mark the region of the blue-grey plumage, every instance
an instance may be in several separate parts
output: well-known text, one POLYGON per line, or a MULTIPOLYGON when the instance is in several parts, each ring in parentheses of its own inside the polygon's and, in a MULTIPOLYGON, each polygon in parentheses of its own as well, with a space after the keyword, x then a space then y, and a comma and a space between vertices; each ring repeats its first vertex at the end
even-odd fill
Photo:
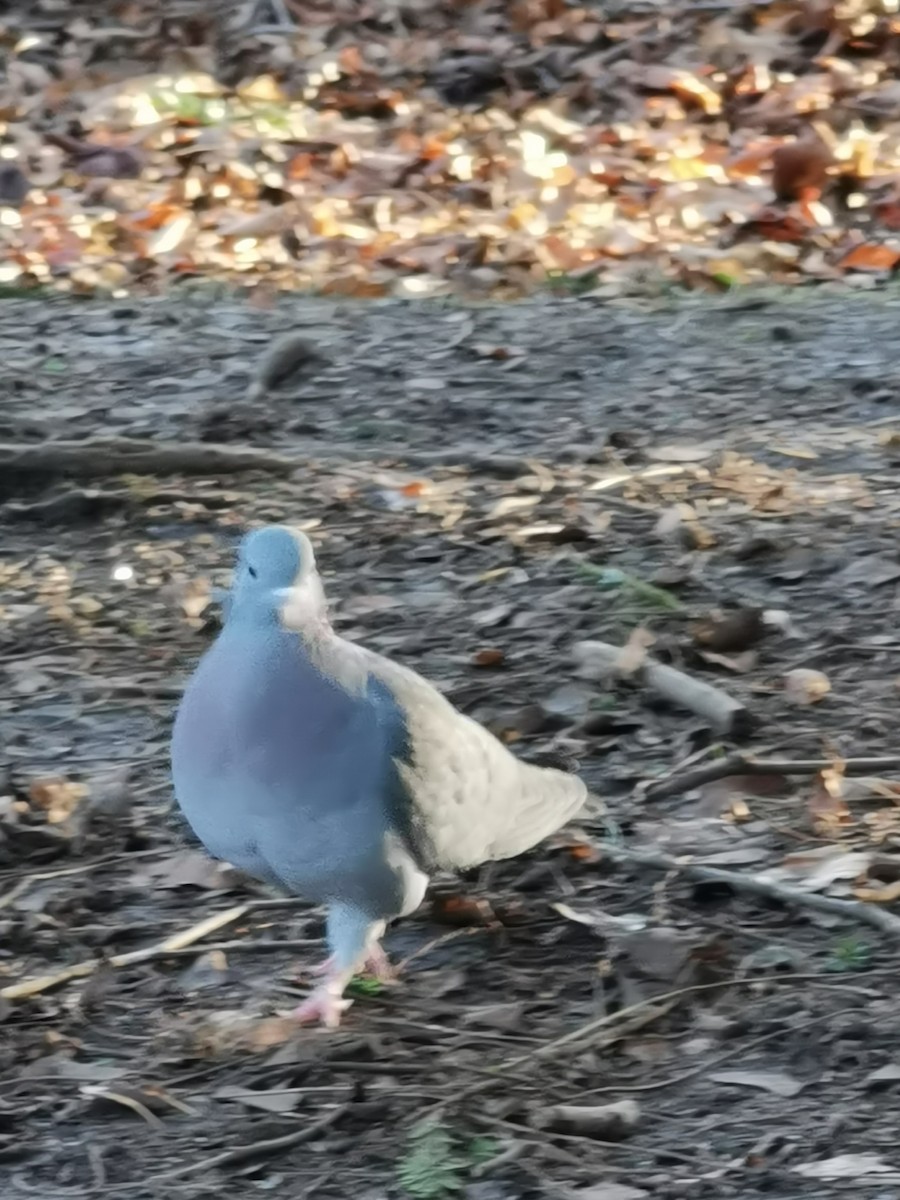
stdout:
POLYGON ((522 764, 478 724, 459 714, 439 692, 413 672, 337 636, 330 626, 311 545, 305 535, 276 525, 247 535, 240 550, 225 626, 190 681, 177 714, 172 743, 172 768, 177 801, 206 849, 251 874, 327 906, 330 956, 324 985, 297 1014, 338 1023, 345 984, 364 960, 386 968, 379 942, 387 922, 414 910, 424 897, 428 870, 461 867, 520 853, 563 825, 583 804, 587 789, 575 776, 522 764))

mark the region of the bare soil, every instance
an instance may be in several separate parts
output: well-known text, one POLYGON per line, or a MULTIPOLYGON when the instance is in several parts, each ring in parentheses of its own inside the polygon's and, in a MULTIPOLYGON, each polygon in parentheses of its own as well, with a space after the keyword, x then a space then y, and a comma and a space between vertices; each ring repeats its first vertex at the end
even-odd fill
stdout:
POLYGON ((6 1197, 243 1198, 271 1193, 329 1198, 463 1195, 469 1200, 898 1196, 896 946, 867 925, 612 861, 590 845, 598 837, 755 873, 812 850, 811 864, 859 853, 828 885, 835 896, 896 881, 897 808, 888 782, 842 789, 812 775, 725 783, 652 802, 635 786, 735 745, 640 686, 579 680, 571 647, 587 637, 624 645, 639 625, 656 637, 650 653, 746 702, 755 724, 741 748, 785 759, 886 755, 896 751, 898 556, 900 355, 894 294, 780 296, 616 306, 585 297, 489 308, 285 299, 270 311, 201 291, 161 300, 0 302, 4 400, 0 416, 0 651, 4 794, 0 802, 0 989, 92 959, 94 973, 0 1003, 0 1176, 6 1197), (398 987, 379 990, 365 980, 341 1031, 297 1030, 279 1018, 303 994, 320 951, 321 917, 303 906, 275 906, 257 886, 207 862, 171 807, 166 732, 182 684, 218 625, 208 589, 226 583, 234 541, 254 521, 303 521, 315 538, 339 630, 417 668, 527 757, 575 763, 609 811, 519 860, 438 885, 424 910, 388 934, 388 952, 405 967, 398 987), (293 473, 195 468, 181 475, 103 473, 106 450, 89 451, 77 469, 12 465, 15 445, 131 438, 263 448, 296 461, 293 473), (247 400, 259 356, 277 333, 302 328, 327 361, 300 361, 283 384, 247 400), (622 1137, 550 1108, 628 1100, 640 1111, 622 1137), (242 903, 252 906, 203 939, 116 967, 110 957, 160 943, 242 903), (825 673, 831 691, 810 705, 784 679, 799 668, 825 673))

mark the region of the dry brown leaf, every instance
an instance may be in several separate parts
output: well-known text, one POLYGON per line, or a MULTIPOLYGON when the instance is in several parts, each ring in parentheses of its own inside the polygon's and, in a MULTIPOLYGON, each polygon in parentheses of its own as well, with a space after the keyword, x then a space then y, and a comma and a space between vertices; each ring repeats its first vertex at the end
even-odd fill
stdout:
POLYGON ((195 620, 199 618, 211 602, 212 590, 210 582, 207 578, 198 578, 187 581, 180 598, 180 606, 186 617, 195 620))
POLYGON ((842 770, 836 768, 826 768, 817 775, 813 783, 809 798, 808 808, 814 831, 820 835, 829 837, 838 836, 853 822, 844 794, 842 770))
POLYGON ((839 262, 839 267, 845 271, 856 271, 889 272, 895 270, 900 262, 900 249, 874 243, 863 243, 850 250, 839 262))
POLYGON ((438 923, 459 927, 480 927, 494 925, 498 920, 497 915, 488 901, 480 898, 456 894, 435 895, 432 904, 432 916, 438 923))
POLYGON ((788 672, 785 677, 785 690, 789 699, 796 704, 806 706, 818 703, 830 693, 831 687, 829 679, 824 673, 814 669, 802 668, 797 668, 788 672))
POLYGON ((260 1053, 275 1049, 296 1038, 301 1030, 295 1019, 287 1015, 262 1018, 248 1015, 242 1011, 227 1010, 207 1014, 191 1031, 194 1053, 215 1057, 241 1051, 260 1053))
POLYGON ((656 641, 655 636, 643 626, 637 626, 630 635, 627 642, 620 652, 615 664, 615 670, 624 676, 633 675, 643 667, 647 658, 647 651, 656 641))
POLYGON ((74 814, 88 794, 88 788, 84 784, 62 779, 41 779, 31 783, 28 790, 28 797, 33 806, 45 811, 48 824, 63 824, 74 814))
POLYGON ((483 648, 475 653, 472 657, 471 661, 472 665, 481 668, 495 668, 503 665, 505 659, 505 655, 502 649, 496 648, 483 648))
POLYGON ((877 887, 867 887, 854 889, 853 896, 863 901, 874 903, 891 903, 900 898, 900 879, 877 887))

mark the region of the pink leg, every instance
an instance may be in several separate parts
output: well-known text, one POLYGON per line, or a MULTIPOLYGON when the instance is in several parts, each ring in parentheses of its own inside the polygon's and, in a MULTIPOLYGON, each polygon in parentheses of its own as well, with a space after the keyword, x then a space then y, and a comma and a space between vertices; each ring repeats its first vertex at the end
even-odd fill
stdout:
POLYGON ((333 1029, 339 1026, 343 1014, 353 1001, 342 999, 340 995, 335 993, 333 988, 326 984, 319 988, 294 1010, 293 1016, 300 1024, 321 1022, 328 1028, 333 1029))
MULTIPOLYGON (((373 975, 382 984, 389 985, 397 982, 397 973, 391 965, 387 955, 380 944, 376 944, 368 953, 364 961, 361 965, 373 975)), ((322 963, 310 968, 310 972, 315 975, 326 976, 334 969, 334 956, 331 956, 322 963)))
POLYGON ((315 991, 295 1012, 295 1018, 301 1022, 322 1020, 329 1029, 339 1026, 342 1015, 353 1001, 343 999, 343 993, 357 970, 365 963, 383 983, 393 978, 387 958, 380 946, 380 939, 384 932, 385 924, 383 920, 374 920, 350 904, 334 903, 329 906, 327 922, 329 943, 334 949, 334 954, 314 972, 325 977, 323 982, 315 991))

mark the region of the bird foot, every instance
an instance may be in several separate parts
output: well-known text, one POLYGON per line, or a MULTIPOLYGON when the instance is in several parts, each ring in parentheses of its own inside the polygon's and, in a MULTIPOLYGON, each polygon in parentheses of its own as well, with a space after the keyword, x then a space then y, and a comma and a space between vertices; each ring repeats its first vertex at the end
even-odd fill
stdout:
POLYGON ((343 1013, 351 1006, 352 1000, 344 999, 326 984, 319 988, 293 1011, 293 1018, 302 1024, 321 1022, 326 1028, 335 1029, 339 1027, 343 1013))
MULTIPOLYGON (((392 966, 385 952, 380 946, 376 947, 368 952, 360 967, 370 972, 381 984, 388 986, 396 984, 398 978, 396 970, 392 966)), ((323 962, 311 969, 312 974, 319 976, 327 975, 334 970, 335 965, 333 955, 323 962)))

